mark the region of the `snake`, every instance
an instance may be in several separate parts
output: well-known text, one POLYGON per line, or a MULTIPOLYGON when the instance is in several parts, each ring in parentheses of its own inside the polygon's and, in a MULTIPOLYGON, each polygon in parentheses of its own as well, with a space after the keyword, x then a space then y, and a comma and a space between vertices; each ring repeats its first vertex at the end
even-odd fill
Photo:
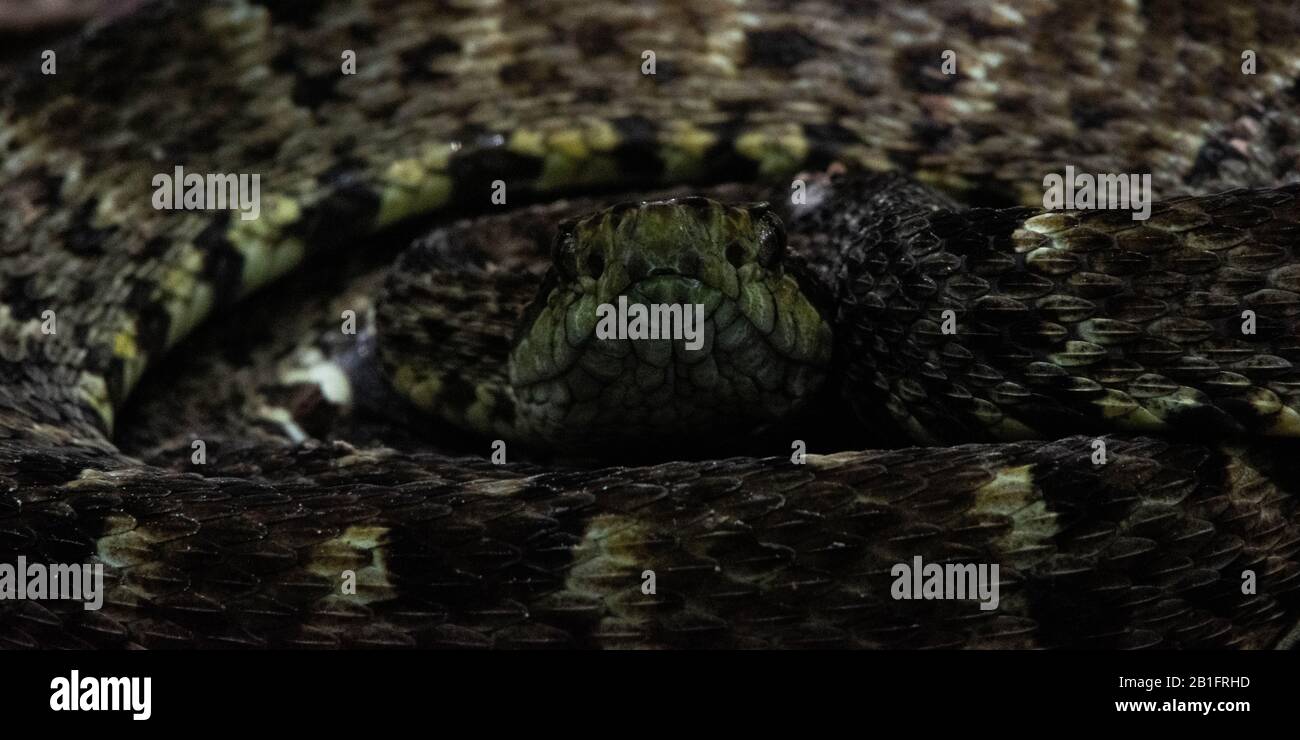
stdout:
POLYGON ((96 563, 106 574, 102 608, 58 598, 0 600, 0 644, 12 648, 1288 648, 1300 634, 1299 432, 1300 198, 1300 11, 1290 2, 783 2, 779 0, 612 2, 161 0, 12 65, 0 105, 0 562, 96 563), (597 306, 627 298, 702 306, 702 350, 677 338, 597 339, 597 306), (1043 177, 1065 171, 1148 174, 1154 200, 1145 220, 1124 208, 1046 208, 1043 177), (156 206, 156 177, 177 171, 260 176, 259 212, 156 206), (911 563, 998 565, 996 608, 972 598, 900 598, 896 568, 911 563), (340 305, 353 307, 360 331, 340 331, 340 305), (343 304, 321 294, 343 282, 343 304))

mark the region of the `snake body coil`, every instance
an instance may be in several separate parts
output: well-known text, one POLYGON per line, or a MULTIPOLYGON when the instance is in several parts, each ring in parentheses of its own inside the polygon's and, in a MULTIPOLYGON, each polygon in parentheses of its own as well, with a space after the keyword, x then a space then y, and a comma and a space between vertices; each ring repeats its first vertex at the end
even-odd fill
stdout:
MULTIPOLYGON (((605 3, 435 4, 344 0, 313 6, 235 1, 158 4, 60 50, 58 75, 21 74, 4 90, 0 129, 0 560, 105 564, 110 586, 102 611, 56 600, 0 601, 0 638, 6 646, 163 646, 1264 647, 1290 644, 1297 617, 1300 469, 1287 438, 1299 434, 1296 249, 1300 229, 1295 142, 1298 18, 1285 2, 1238 10, 1213 4, 945 3, 902 8, 698 2, 641 8, 605 3), (732 458, 604 468, 492 463, 394 444, 214 442, 208 465, 142 463, 113 444, 126 399, 147 368, 203 321, 308 260, 333 260, 414 216, 488 210, 503 188, 511 207, 567 190, 616 190, 729 180, 781 181, 836 163, 855 173, 836 179, 803 175, 810 202, 783 206, 793 273, 821 294, 800 305, 788 276, 738 285, 735 313, 778 354, 825 368, 838 395, 880 440, 968 445, 732 458), (1038 211, 1044 172, 1149 172, 1160 200, 1145 222, 1124 211, 1038 211), (257 173, 263 185, 259 219, 218 211, 160 211, 151 206, 153 176, 179 165, 192 172, 257 173), (988 611, 972 600, 901 600, 891 590, 893 566, 917 558, 930 563, 998 563, 1000 606, 988 611), (810 342, 824 325, 835 335, 832 352, 810 342), (356 52, 356 75, 339 73, 344 51, 356 52), (959 74, 935 71, 951 49, 959 74), (1246 47, 1261 71, 1241 74, 1246 47), (1099 434, 1171 433, 1171 440, 1099 434)), ((516 304, 479 302, 483 347, 418 332, 393 298, 456 290, 463 302, 528 278, 468 270, 456 285, 399 273, 379 314, 381 350, 398 390, 483 433, 524 428, 536 439, 576 433, 575 419, 550 413, 557 396, 604 436, 622 432, 588 382, 540 364, 539 337, 517 339, 508 381, 562 383, 506 400, 504 367, 478 367, 510 350, 499 331, 516 304), (477 366, 477 383, 449 387, 441 371, 477 366), (502 423, 505 400, 534 410, 528 423, 502 423)), ((554 268, 589 287, 619 274, 642 281, 767 268, 774 221, 750 207, 684 200, 581 220, 554 268), (696 259, 657 273, 658 236, 691 223, 696 259), (621 247, 590 263, 593 245, 633 243, 647 263, 619 262, 621 247)), ((772 365, 740 353, 692 386, 750 413, 803 394, 804 377, 748 378, 772 365)), ((704 395, 678 407, 644 404, 636 429, 671 429, 704 395)), ((581 319, 581 292, 549 302, 551 329, 581 319)))

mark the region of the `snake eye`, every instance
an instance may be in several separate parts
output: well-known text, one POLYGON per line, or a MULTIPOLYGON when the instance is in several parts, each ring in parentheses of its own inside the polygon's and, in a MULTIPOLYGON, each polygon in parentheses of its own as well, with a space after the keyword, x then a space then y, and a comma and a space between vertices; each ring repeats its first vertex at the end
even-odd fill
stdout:
POLYGON ((751 214, 754 218, 754 231, 758 246, 758 263, 766 268, 774 267, 780 260, 786 247, 786 233, 781 219, 764 204, 751 208, 751 214))
POLYGON ((560 224, 552 247, 552 265, 568 278, 577 278, 577 247, 576 220, 569 220, 560 224))

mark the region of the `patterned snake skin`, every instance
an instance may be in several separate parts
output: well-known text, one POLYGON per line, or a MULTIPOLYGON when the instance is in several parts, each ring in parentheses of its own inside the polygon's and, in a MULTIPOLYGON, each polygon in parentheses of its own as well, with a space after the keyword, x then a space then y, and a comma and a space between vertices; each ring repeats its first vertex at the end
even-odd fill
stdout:
POLYGON ((102 611, 63 601, 0 601, 0 644, 13 647, 357 646, 532 647, 1289 647, 1300 618, 1300 462, 1288 437, 1300 435, 1297 239, 1300 235, 1300 167, 1300 8, 1284 1, 1232 8, 1216 2, 828 3, 737 2, 611 3, 341 1, 318 3, 162 2, 58 50, 58 74, 44 76, 32 59, 3 90, 0 133, 0 562, 104 563, 109 585, 102 611), (214 442, 209 465, 149 464, 119 450, 125 401, 145 371, 206 318, 231 322, 236 302, 299 266, 367 249, 412 217, 487 212, 496 179, 516 205, 576 190, 608 192, 729 180, 779 182, 836 163, 852 170, 907 172, 924 186, 891 177, 847 176, 790 218, 791 230, 834 295, 845 399, 881 438, 958 445, 779 457, 734 457, 636 467, 574 468, 456 458, 405 444, 214 442), (1090 173, 1149 173, 1159 203, 1145 223, 1120 210, 1040 213, 1043 175, 1069 166, 1090 173), (261 174, 261 216, 153 209, 153 176, 180 166, 191 172, 261 174), (999 564, 1001 604, 892 598, 892 566, 913 560, 999 564), (1106 462, 1094 460, 1096 434, 1169 433, 1171 438, 1104 436, 1106 462), (960 332, 948 341, 936 329, 943 310, 954 309, 960 332), (343 50, 356 51, 356 75, 339 74, 343 50), (1240 332, 1243 310, 1257 313, 1255 334, 1240 332), (955 52, 957 74, 939 72, 946 49, 955 52), (1257 73, 1242 74, 1243 50, 1253 51, 1257 73), (343 572, 356 574, 355 594, 339 589, 343 572), (642 74, 647 49, 655 52, 655 74, 642 74))

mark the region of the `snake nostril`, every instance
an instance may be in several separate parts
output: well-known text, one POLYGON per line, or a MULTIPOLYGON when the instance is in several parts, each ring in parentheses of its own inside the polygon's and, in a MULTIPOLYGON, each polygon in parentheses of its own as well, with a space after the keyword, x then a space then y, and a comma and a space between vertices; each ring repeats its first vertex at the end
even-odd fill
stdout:
POLYGON ((587 270, 591 277, 598 278, 602 275, 605 267, 603 256, 597 253, 592 253, 587 260, 587 270))

